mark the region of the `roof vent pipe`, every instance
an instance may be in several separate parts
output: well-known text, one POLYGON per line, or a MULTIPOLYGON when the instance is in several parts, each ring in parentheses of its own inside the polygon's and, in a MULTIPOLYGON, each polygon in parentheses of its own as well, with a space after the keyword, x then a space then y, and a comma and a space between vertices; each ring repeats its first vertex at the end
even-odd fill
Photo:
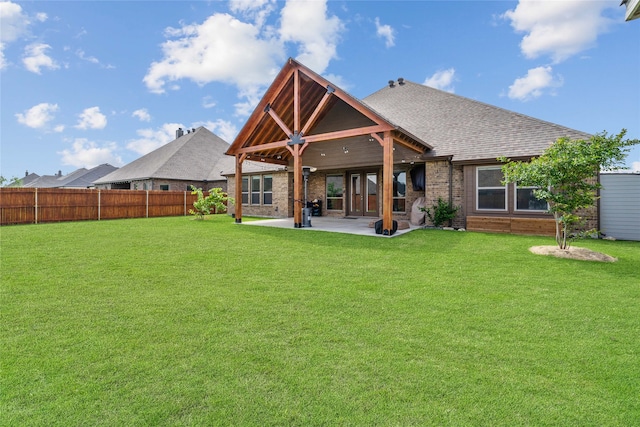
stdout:
POLYGON ((196 129, 194 128, 192 128, 192 132, 195 133, 196 129))
POLYGON ((182 129, 183 128, 178 128, 176 132, 176 139, 184 135, 184 133, 182 129))
POLYGON ((389 80, 388 83, 389 87, 393 88, 395 84, 393 83, 395 83, 394 80, 389 80))
POLYGON ((397 79, 399 85, 404 85, 405 81, 404 83, 404 78, 400 77, 399 76, 398 81, 397 79))

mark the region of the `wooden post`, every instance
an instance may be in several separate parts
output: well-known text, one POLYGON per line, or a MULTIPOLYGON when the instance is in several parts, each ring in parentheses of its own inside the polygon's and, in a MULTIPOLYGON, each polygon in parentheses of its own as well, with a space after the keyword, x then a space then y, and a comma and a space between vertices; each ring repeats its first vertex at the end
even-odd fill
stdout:
POLYGON ((235 223, 242 223, 242 163, 244 159, 245 155, 243 154, 236 154, 235 177, 235 223))
POLYGON ((303 204, 302 206, 303 190, 302 163, 300 151, 300 144, 293 145, 294 163, 294 228, 302 228, 302 212, 303 204))
POLYGON ((383 235, 391 235, 393 232, 393 170, 393 140, 390 132, 384 132, 383 159, 383 192, 382 196, 383 208, 383 235))

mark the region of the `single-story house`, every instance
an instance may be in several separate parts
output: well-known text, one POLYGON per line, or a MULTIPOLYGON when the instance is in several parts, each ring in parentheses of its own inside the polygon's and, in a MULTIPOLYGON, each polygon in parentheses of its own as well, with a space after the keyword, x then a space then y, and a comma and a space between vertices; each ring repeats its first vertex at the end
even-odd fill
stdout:
MULTIPOLYGON (((62 175, 61 170, 55 175, 46 175, 38 176, 34 179, 32 179, 27 182, 23 181, 23 187, 52 188, 92 188, 94 181, 118 169, 118 168, 107 163, 90 168, 92 169, 80 168, 66 175, 62 175)), ((26 173, 26 177, 30 176, 26 173)))
POLYGON ((221 175, 222 171, 232 166, 234 161, 224 154, 229 147, 228 143, 207 129, 203 126, 185 131, 180 127, 176 132, 176 139, 116 170, 94 181, 96 189, 162 190, 169 191, 191 191, 191 186, 206 190, 216 187, 221 188, 226 191, 227 183, 225 177, 221 175))
MULTIPOLYGON (((361 101, 293 59, 289 58, 226 153, 235 158, 235 169, 229 173, 227 191, 237 201, 230 211, 240 223, 244 214, 274 217, 294 217, 294 227, 303 227, 302 208, 313 202, 319 214, 341 217, 369 216, 383 219, 383 234, 393 234, 393 221, 410 219, 415 203, 431 208, 440 198, 460 208, 452 226, 469 229, 534 234, 552 234, 555 230, 552 217, 545 212, 547 206, 533 197, 531 188, 502 184, 501 164, 496 159, 502 155, 515 160, 527 160, 539 155, 558 138, 585 139, 592 135, 402 79, 393 80, 361 101), (255 171, 244 168, 247 161, 272 165, 271 170, 255 171)), ((597 226, 597 208, 586 213, 593 226, 597 226)))

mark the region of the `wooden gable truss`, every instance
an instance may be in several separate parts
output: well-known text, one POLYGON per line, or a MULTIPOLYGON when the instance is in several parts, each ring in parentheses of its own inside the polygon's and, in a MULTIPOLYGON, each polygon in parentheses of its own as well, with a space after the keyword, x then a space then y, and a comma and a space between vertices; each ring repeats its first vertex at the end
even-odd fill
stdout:
POLYGON ((293 168, 294 180, 294 228, 302 227, 303 189, 303 154, 311 144, 319 144, 364 136, 370 141, 377 141, 382 148, 383 182, 382 186, 383 214, 383 234, 392 235, 393 166, 394 143, 421 155, 431 147, 394 125, 336 86, 294 60, 290 58, 266 92, 262 99, 226 153, 235 156, 235 179, 236 197, 235 220, 239 223, 242 219, 242 163, 247 159, 283 165, 293 168), (349 123, 318 130, 316 125, 334 108, 339 106, 357 112, 359 117, 356 125, 349 123))

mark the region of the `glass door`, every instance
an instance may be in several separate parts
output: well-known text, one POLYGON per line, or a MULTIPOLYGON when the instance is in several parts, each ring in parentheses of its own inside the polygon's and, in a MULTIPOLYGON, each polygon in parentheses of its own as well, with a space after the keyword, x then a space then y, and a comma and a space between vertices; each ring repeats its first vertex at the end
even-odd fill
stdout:
POLYGON ((378 216, 378 185, 377 180, 378 176, 377 172, 353 172, 349 174, 349 210, 348 215, 353 216, 378 216))
POLYGON ((350 176, 350 215, 358 216, 362 215, 362 182, 360 173, 351 173, 350 176))
POLYGON ((376 216, 378 215, 377 178, 377 173, 367 173, 366 176, 366 215, 371 216, 376 216))

